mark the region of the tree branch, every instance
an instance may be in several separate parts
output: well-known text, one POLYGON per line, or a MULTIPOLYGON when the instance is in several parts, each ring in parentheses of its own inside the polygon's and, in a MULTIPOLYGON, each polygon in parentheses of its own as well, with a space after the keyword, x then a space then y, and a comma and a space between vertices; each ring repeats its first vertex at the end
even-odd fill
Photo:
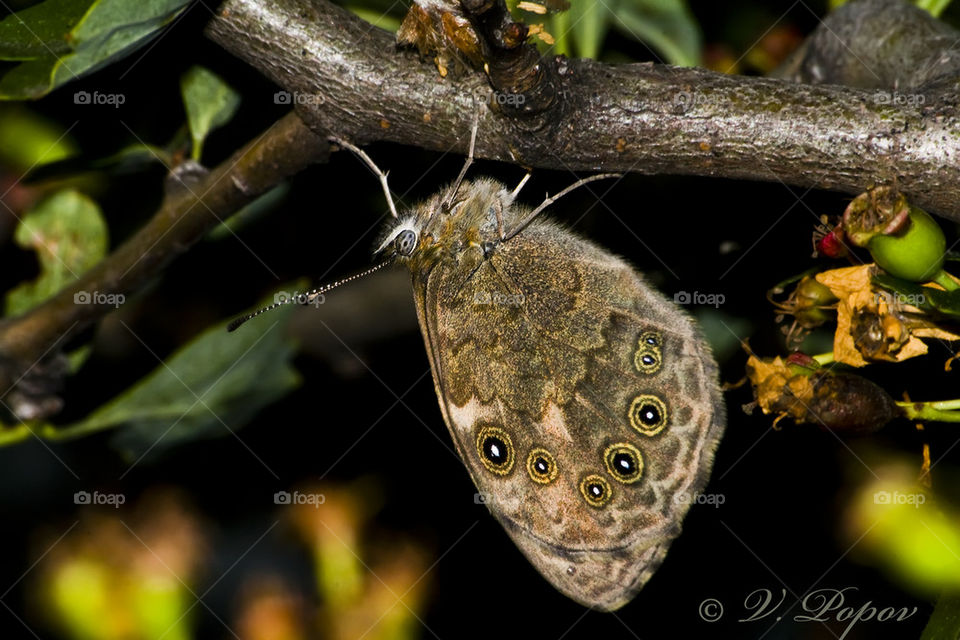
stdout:
MULTIPOLYGON (((836 86, 798 84, 781 79, 728 76, 703 70, 647 64, 608 65, 589 60, 569 60, 558 57, 539 61, 554 68, 561 98, 534 117, 505 117, 483 107, 476 156, 553 169, 685 174, 760 180, 780 180, 789 184, 858 193, 875 184, 895 180, 916 204, 960 221, 960 94, 953 80, 909 103, 895 104, 890 94, 836 86)), ((432 65, 420 62, 414 52, 398 50, 391 34, 374 27, 325 0, 226 0, 207 29, 210 37, 295 96, 297 112, 314 131, 331 131, 359 142, 384 140, 431 149, 466 151, 472 119, 481 102, 489 103, 490 89, 480 73, 442 79, 432 65)), ((879 0, 878 5, 906 5, 898 0, 879 0)))
POLYGON ((313 163, 326 160, 330 146, 310 131, 293 112, 275 123, 265 132, 196 182, 171 189, 160 208, 145 225, 100 263, 58 294, 24 314, 0 321, 0 388, 4 396, 22 373, 32 369, 43 372, 44 366, 33 367, 39 358, 56 355, 73 335, 114 308, 108 304, 76 304, 74 297, 78 292, 131 293, 141 288, 173 259, 185 251, 209 230, 261 193, 313 163))

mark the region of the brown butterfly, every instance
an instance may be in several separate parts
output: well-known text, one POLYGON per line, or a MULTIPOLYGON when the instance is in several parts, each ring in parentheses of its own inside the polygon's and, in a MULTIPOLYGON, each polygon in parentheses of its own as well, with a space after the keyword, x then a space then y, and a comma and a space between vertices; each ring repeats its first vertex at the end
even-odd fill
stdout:
MULTIPOLYGON (((514 201, 529 175, 513 190, 492 179, 464 180, 472 160, 476 131, 474 127, 470 154, 456 182, 403 215, 398 215, 383 173, 363 151, 344 140, 334 140, 363 159, 379 176, 395 219, 390 222, 377 251, 384 261, 364 273, 294 298, 305 304, 334 287, 393 263, 410 269, 416 306, 441 410, 457 450, 487 506, 532 564, 560 591, 586 606, 612 611, 628 603, 660 565, 691 503, 708 479, 714 451, 723 432, 725 413, 711 351, 689 315, 648 285, 623 259, 537 215, 566 192, 608 174, 582 179, 532 210, 514 201)), ((231 329, 277 304, 233 322, 231 329)))

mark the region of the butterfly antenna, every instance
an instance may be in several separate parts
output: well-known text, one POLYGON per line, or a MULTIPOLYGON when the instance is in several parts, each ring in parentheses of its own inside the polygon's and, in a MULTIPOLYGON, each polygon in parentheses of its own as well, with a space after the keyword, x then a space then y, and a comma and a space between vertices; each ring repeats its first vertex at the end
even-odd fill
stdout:
POLYGON ((277 302, 234 320, 227 325, 227 331, 232 332, 251 319, 278 307, 293 303, 305 305, 314 303, 318 297, 331 290, 342 285, 369 275, 392 263, 392 259, 382 262, 366 270, 305 293, 299 293, 289 297, 279 294, 277 302))
POLYGON ((363 150, 342 138, 334 137, 328 139, 351 151, 367 164, 370 169, 378 176, 390 210, 393 218, 399 217, 387 180, 387 172, 383 172, 376 164, 363 150))
POLYGON ((514 237, 530 224, 542 211, 559 199, 574 190, 591 182, 603 179, 622 177, 623 174, 612 173, 608 174, 599 174, 581 179, 567 187, 553 196, 549 196, 537 207, 511 232, 501 239, 506 241, 514 237))
POLYGON ((517 198, 520 192, 532 175, 532 171, 528 170, 524 177, 509 195, 511 201, 517 198))
POLYGON ((445 211, 449 211, 453 201, 469 168, 474 161, 475 145, 479 124, 479 111, 475 111, 468 154, 467 158, 460 172, 443 203, 442 206, 445 211))

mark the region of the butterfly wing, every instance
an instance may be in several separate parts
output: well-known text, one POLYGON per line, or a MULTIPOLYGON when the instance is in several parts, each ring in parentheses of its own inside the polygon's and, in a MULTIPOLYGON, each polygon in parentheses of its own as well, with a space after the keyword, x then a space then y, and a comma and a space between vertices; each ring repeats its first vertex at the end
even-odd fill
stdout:
POLYGON ((561 592, 588 606, 612 611, 629 601, 659 566, 694 496, 707 481, 714 451, 725 423, 715 364, 708 348, 689 316, 646 284, 629 265, 591 243, 546 221, 539 221, 486 257, 480 249, 463 251, 456 266, 440 264, 414 283, 418 313, 443 414, 459 453, 488 506, 533 565, 561 592))

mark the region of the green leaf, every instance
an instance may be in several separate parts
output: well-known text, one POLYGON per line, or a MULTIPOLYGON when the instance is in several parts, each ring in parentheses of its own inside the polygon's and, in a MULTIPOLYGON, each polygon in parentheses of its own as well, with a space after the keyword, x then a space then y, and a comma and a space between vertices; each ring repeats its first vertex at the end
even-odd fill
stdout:
POLYGON ((960 636, 960 594, 950 591, 944 591, 938 599, 934 610, 923 632, 920 640, 957 640, 960 636))
POLYGON ((245 324, 242 330, 228 334, 225 321, 209 329, 180 349, 143 379, 81 421, 43 434, 52 439, 68 439, 112 428, 124 427, 113 436, 112 443, 127 456, 134 459, 147 453, 156 454, 174 445, 195 439, 227 435, 245 425, 259 410, 280 398, 299 385, 300 377, 290 363, 296 347, 284 332, 293 304, 245 324))
POLYGON ((887 274, 878 274, 871 279, 872 283, 882 288, 900 295, 908 299, 909 303, 925 311, 940 315, 953 320, 960 318, 960 290, 952 291, 946 291, 923 286, 919 284, 899 279, 887 274))
POLYGON ((190 132, 193 143, 192 154, 193 160, 200 162, 204 140, 211 131, 223 125, 231 119, 239 106, 240 95, 214 73, 200 66, 193 66, 181 77, 181 91, 187 115, 190 132))
POLYGON ((26 175, 22 181, 25 185, 54 180, 65 180, 88 172, 107 171, 121 173, 130 173, 148 168, 158 163, 166 167, 175 165, 172 154, 164 148, 138 142, 129 145, 110 155, 92 160, 82 156, 71 157, 37 167, 26 175))
POLYGON ((7 293, 5 301, 5 314, 9 316, 22 313, 50 297, 94 265, 106 255, 108 244, 108 231, 97 203, 76 190, 64 189, 43 200, 24 215, 13 236, 19 246, 36 251, 40 268, 40 275, 36 280, 21 284, 7 293))
POLYGON ((935 17, 940 17, 944 10, 950 5, 952 0, 915 0, 915 4, 920 8, 925 10, 935 17))
POLYGON ((208 240, 217 241, 234 235, 240 230, 278 207, 286 197, 290 189, 289 182, 282 182, 275 187, 259 196, 210 231, 207 235, 208 240))
POLYGON ((615 15, 614 26, 624 34, 651 46, 665 57, 666 62, 680 66, 694 66, 700 63, 701 53, 701 36, 699 28, 688 7, 685 0, 621 0, 615 15))
POLYGON ((375 26, 394 33, 399 29, 401 23, 401 19, 378 9, 368 8, 351 3, 343 6, 358 17, 375 26))
POLYGON ((50 163, 61 161, 76 154, 78 149, 61 126, 20 105, 0 105, 0 162, 19 171, 26 171, 50 163))
POLYGON ((572 31, 575 56, 581 58, 598 58, 602 44, 607 33, 612 16, 611 11, 617 11, 617 0, 607 0, 607 2, 597 2, 585 0, 577 0, 572 2, 568 12, 572 31))
POLYGON ((31 60, 69 53, 71 48, 67 41, 67 35, 85 14, 90 3, 89 0, 48 0, 12 14, 0 21, 0 60, 14 61, 31 60))
MULTIPOLYGON (((0 60, 22 61, 0 78, 0 99, 35 99, 47 94, 56 87, 124 57, 145 44, 178 15, 191 0, 46 0, 34 6, 11 15, 0 22, 0 60)), ((80 92, 74 97, 78 104, 112 104, 108 102, 97 102, 97 94, 80 92)), ((117 94, 102 94, 112 96, 115 104, 117 94)))

